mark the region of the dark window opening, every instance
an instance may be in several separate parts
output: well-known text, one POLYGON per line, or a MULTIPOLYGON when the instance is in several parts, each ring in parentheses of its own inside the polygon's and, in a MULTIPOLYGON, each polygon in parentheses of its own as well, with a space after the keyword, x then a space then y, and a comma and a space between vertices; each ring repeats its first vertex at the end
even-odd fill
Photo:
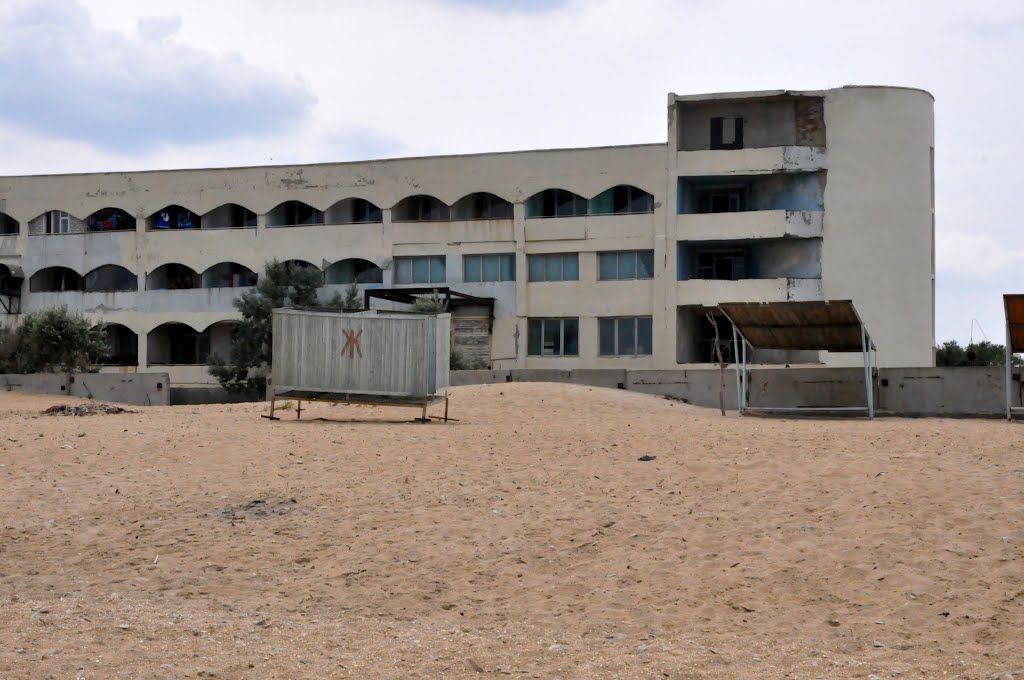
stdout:
POLYGON ((83 277, 83 289, 87 292, 125 292, 136 291, 138 287, 138 280, 136 274, 118 265, 104 265, 93 270, 83 277))
POLYGON ((644 356, 653 354, 653 340, 652 317, 626 317, 624 318, 605 318, 599 319, 599 356, 644 356))
POLYGON ((396 205, 393 210, 393 220, 397 222, 414 222, 447 221, 449 217, 449 207, 444 203, 435 197, 426 195, 416 195, 405 198, 396 205))
POLYGON ((299 201, 288 201, 279 205, 267 213, 267 227, 276 227, 319 225, 324 223, 324 213, 311 206, 299 201))
POLYGON ((638 214, 654 212, 654 199, 651 194, 634 186, 626 185, 620 185, 611 188, 594 197, 590 202, 590 214, 598 215, 605 214, 638 214))
POLYGON ((38 271, 30 277, 30 292, 55 292, 78 291, 83 289, 82 277, 76 272, 70 269, 62 267, 51 267, 38 271))
POLYGON ((326 283, 333 285, 357 283, 355 284, 382 283, 383 279, 383 273, 380 267, 369 261, 360 259, 346 259, 330 265, 325 271, 326 283))
POLYGON ((107 324, 104 329, 107 350, 106 355, 98 362, 104 365, 125 366, 138 366, 138 335, 121 324, 107 324))
POLYGON ((146 285, 148 290, 178 290, 198 288, 202 285, 200 275, 186 265, 175 263, 169 263, 159 267, 148 275, 146 285))
POLYGON ((737 117, 714 117, 710 119, 711 125, 711 132, 710 149, 717 150, 743 149, 743 118, 737 117))
POLYGON ((379 207, 367 200, 360 198, 348 198, 333 204, 324 214, 324 222, 328 224, 344 224, 377 223, 382 223, 382 211, 379 207))
POLYGON ((696 263, 695 278, 700 279, 725 280, 735 280, 746 278, 747 274, 746 264, 747 260, 745 249, 724 249, 722 250, 705 250, 696 252, 696 263))
POLYGON ((202 225, 202 219, 200 215, 193 213, 186 208, 172 204, 154 214, 149 219, 149 230, 199 229, 202 225))
POLYGON ((526 207, 526 218, 566 217, 571 216, 582 216, 588 214, 588 200, 567 190, 557 189, 548 189, 534 195, 527 200, 526 207))
POLYGON ((577 356, 579 352, 578 339, 578 319, 530 319, 528 323, 528 354, 532 356, 577 356))
POLYGON ((224 262, 210 267, 202 274, 202 287, 207 288, 229 288, 255 286, 258 279, 257 274, 243 265, 231 262, 224 262))
POLYGON ((105 208, 94 213, 86 219, 87 228, 91 231, 131 231, 136 229, 136 219, 125 211, 117 208, 105 208))
POLYGON ((0 213, 0 235, 17 235, 20 231, 20 223, 4 213, 0 213))
POLYGON ((696 363, 719 363, 718 355, 716 350, 715 329, 716 323, 718 328, 718 338, 717 346, 721 351, 724 363, 733 363, 734 359, 733 330, 732 324, 724 315, 711 313, 710 317, 714 320, 715 324, 708 318, 709 314, 702 312, 695 314, 696 327, 696 363))
POLYGON ((491 193, 481 192, 469 195, 459 200, 452 206, 451 213, 453 220, 476 220, 499 219, 513 219, 513 204, 491 193))
POLYGON ((740 186, 732 187, 702 188, 696 191, 698 213, 720 213, 745 211, 747 207, 747 188, 740 186))
POLYGON ((238 204, 225 204, 203 215, 201 221, 203 229, 222 229, 255 228, 257 224, 257 217, 254 212, 238 204))

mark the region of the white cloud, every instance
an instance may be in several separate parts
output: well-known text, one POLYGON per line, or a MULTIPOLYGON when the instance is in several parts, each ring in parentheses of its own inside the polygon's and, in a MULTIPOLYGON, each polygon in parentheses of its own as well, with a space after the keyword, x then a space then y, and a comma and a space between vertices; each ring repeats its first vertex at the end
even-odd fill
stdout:
POLYGON ((142 151, 163 143, 188 143, 219 140, 240 135, 280 131, 304 118, 315 99, 304 84, 253 68, 238 57, 229 58, 164 39, 181 25, 180 19, 140 20, 144 41, 113 31, 96 30, 84 9, 74 0, 46 0, 32 3, 16 3, 0 16, 0 79, 5 88, 0 121, 54 138, 88 142, 98 147, 122 151, 142 151))

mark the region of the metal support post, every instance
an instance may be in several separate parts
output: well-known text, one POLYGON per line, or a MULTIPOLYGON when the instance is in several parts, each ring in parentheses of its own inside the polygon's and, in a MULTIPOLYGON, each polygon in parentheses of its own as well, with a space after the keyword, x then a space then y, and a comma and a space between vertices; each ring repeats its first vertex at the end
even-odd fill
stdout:
POLYGON ((871 354, 871 343, 867 334, 866 328, 862 322, 861 326, 862 342, 862 350, 864 357, 865 379, 865 384, 867 400, 867 408, 870 420, 874 418, 873 387, 872 369, 871 354))
POLYGON ((1006 411, 1007 421, 1012 420, 1012 379, 1013 375, 1012 362, 1013 354, 1011 344, 1012 334, 1009 319, 1007 319, 1006 328, 1005 361, 1005 383, 1006 411))
POLYGON ((734 363, 736 378, 736 391, 737 407, 739 414, 743 414, 742 392, 743 388, 741 376, 740 353, 738 341, 738 333, 734 324, 733 326, 734 363))

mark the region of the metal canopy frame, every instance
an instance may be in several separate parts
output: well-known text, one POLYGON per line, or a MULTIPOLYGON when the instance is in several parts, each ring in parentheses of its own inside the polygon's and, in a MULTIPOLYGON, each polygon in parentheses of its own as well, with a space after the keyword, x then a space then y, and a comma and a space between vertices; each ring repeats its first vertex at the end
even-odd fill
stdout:
POLYGON ((732 324, 737 390, 737 400, 740 416, 749 411, 771 412, 818 411, 865 411, 870 419, 874 418, 873 370, 877 362, 877 348, 851 300, 820 301, 740 303, 719 303, 719 309, 732 324), (749 407, 745 387, 748 383, 747 347, 752 349, 810 350, 841 352, 860 352, 863 356, 866 397, 866 406, 838 407, 749 407))
POLYGON ((435 294, 443 298, 446 311, 462 306, 484 306, 488 308, 488 331, 493 333, 495 299, 475 296, 457 291, 447 287, 409 287, 407 288, 388 288, 366 289, 364 293, 364 308, 370 310, 370 300, 374 298, 405 304, 414 304, 419 297, 435 294))
POLYGON ((1008 420, 1012 419, 1014 413, 1024 413, 1024 406, 1018 407, 1012 406, 1014 368, 1012 364, 1013 353, 1024 352, 1024 294, 1004 294, 1004 308, 1006 324, 1005 362, 1005 381, 1006 415, 1008 420))

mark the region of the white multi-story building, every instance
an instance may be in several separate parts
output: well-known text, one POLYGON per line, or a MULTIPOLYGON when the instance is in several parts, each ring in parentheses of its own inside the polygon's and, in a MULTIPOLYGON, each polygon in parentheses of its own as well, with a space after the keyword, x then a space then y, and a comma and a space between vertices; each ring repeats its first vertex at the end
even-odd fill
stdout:
MULTIPOLYGON (((324 273, 326 296, 356 280, 363 289, 446 288, 467 296, 454 309, 455 345, 499 368, 678 368, 712 361, 713 329, 707 313, 719 302, 852 299, 876 342, 880 366, 932 366, 934 338, 934 268, 933 97, 922 90, 887 87, 846 87, 823 91, 769 91, 668 97, 668 143, 306 165, 39 176, 0 177, 0 314, 10 323, 23 313, 63 304, 107 325, 113 370, 168 370, 174 383, 210 383, 203 364, 210 350, 225 353, 231 325, 239 316, 231 303, 255 281, 270 258, 313 265, 324 273)), ((820 353, 761 353, 761 363, 839 363, 841 357, 820 353)))

